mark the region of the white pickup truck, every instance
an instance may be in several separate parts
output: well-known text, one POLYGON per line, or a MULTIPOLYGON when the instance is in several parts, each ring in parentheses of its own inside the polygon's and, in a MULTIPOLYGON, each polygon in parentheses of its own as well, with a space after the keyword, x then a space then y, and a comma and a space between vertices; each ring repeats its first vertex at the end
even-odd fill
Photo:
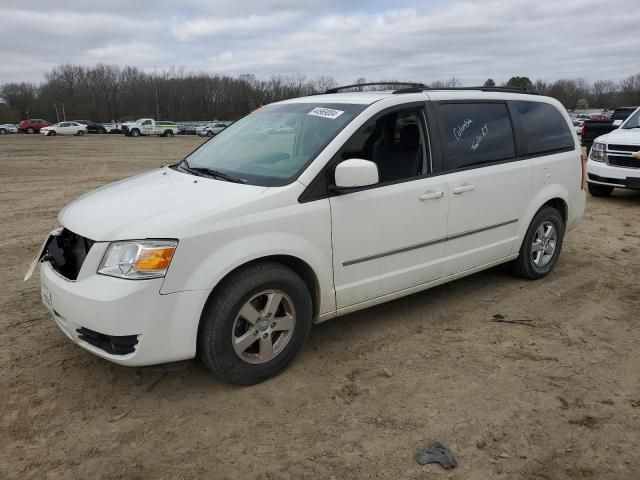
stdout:
POLYGON ((618 128, 594 139, 586 165, 588 188, 592 196, 607 197, 617 188, 640 190, 640 108, 637 108, 618 128))
POLYGON ((178 131, 178 126, 175 122, 162 121, 158 121, 148 118, 144 118, 131 122, 123 123, 121 126, 121 131, 127 136, 137 137, 142 135, 146 136, 153 135, 157 135, 165 137, 173 137, 178 131))

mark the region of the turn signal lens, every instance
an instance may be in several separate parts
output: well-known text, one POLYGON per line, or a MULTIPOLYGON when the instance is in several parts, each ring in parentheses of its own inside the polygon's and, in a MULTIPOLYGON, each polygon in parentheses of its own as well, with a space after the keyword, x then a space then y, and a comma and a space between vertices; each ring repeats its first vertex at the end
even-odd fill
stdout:
POLYGON ((144 248, 139 252, 138 257, 133 267, 137 271, 152 271, 165 270, 168 268, 175 251, 175 247, 170 247, 168 248, 144 248))

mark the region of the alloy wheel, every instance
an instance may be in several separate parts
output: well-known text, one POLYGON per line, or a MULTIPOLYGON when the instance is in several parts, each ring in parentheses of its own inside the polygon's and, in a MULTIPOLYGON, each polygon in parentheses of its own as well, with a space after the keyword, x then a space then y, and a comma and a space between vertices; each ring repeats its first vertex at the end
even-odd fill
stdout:
POLYGON ((533 237, 531 252, 533 264, 539 267, 544 267, 550 262, 554 255, 557 243, 557 232, 554 224, 548 221, 544 221, 537 229, 533 237))
POLYGON ((240 309, 233 324, 231 338, 234 351, 242 361, 253 364, 261 364, 271 361, 283 351, 291 339, 295 325, 296 314, 293 302, 289 296, 280 290, 269 289, 252 296, 240 309))

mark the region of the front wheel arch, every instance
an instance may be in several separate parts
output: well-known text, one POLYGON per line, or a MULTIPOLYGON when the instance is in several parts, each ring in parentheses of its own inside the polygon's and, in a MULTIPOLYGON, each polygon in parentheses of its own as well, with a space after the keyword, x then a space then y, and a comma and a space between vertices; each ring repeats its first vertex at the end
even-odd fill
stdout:
POLYGON ((236 267, 221 278, 211 291, 209 298, 213 297, 227 279, 239 271, 253 265, 260 263, 269 262, 278 263, 292 269, 304 282, 311 295, 313 312, 313 319, 318 317, 320 305, 320 284, 317 275, 311 266, 306 262, 298 257, 287 255, 271 255, 253 259, 236 267))

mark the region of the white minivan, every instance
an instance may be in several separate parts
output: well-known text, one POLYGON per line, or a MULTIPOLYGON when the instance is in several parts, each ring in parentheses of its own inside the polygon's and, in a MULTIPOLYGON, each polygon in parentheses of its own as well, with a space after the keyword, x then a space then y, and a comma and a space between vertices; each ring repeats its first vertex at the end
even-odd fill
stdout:
POLYGON ((206 366, 226 381, 245 385, 257 383, 281 372, 301 349, 313 324, 438 285, 508 261, 523 278, 538 279, 550 273, 558 259, 565 233, 582 217, 585 203, 579 142, 568 114, 555 99, 498 88, 431 90, 419 84, 389 92, 345 92, 341 89, 267 105, 231 125, 176 164, 125 179, 81 197, 64 208, 59 215, 60 227, 48 236, 30 271, 41 261, 41 298, 64 333, 75 343, 101 357, 123 365, 140 366, 175 362, 200 357, 206 366))

